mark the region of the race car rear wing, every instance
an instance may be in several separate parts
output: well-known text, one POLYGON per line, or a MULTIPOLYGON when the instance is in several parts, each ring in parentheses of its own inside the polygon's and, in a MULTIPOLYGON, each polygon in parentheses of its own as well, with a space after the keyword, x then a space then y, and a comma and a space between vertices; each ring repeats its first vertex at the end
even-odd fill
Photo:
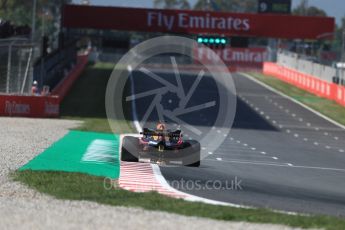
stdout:
POLYGON ((157 130, 152 130, 144 128, 143 132, 140 132, 141 135, 148 136, 161 136, 178 137, 182 137, 183 135, 181 134, 181 130, 177 130, 173 132, 169 132, 157 130))

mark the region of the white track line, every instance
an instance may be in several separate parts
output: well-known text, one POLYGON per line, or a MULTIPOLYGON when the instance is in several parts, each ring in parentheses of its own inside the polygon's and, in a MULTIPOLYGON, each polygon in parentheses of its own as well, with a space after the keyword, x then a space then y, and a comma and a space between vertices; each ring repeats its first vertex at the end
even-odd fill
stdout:
POLYGON ((283 93, 278 91, 270 86, 256 79, 248 74, 244 73, 237 73, 251 80, 269 90, 283 97, 284 98, 288 99, 297 104, 301 106, 311 112, 322 118, 331 123, 343 129, 345 129, 345 126, 333 120, 311 108, 307 106, 293 98, 283 93))
MULTIPOLYGON (((311 108, 295 99, 283 93, 260 81, 256 79, 250 75, 245 73, 237 73, 245 77, 250 80, 251 80, 265 88, 279 95, 284 98, 289 100, 299 105, 309 111, 320 117, 338 127, 345 130, 345 126, 324 115, 317 111, 311 108)), ((315 127, 315 130, 318 131, 321 129, 319 127, 315 127)), ((307 126, 309 127, 312 125, 308 121, 307 126)), ((314 145, 319 145, 319 143, 318 142, 314 142, 314 145)), ((326 136, 330 135, 328 133, 324 133, 325 137, 326 136)), ((340 139, 338 137, 334 137, 335 141, 336 140, 340 139)), ((293 117, 297 116, 295 115, 297 114, 292 114, 293 117)), ((289 129, 285 132, 290 133, 289 129)), ((300 119, 301 123, 303 120, 301 117, 300 119)), ((304 141, 308 141, 308 139, 304 139, 304 141)), ((341 152, 343 151, 338 151, 341 152)))
MULTIPOLYGON (((225 163, 229 163, 246 164, 257 165, 266 166, 285 167, 296 168, 305 169, 322 170, 331 171, 344 172, 345 174, 345 169, 335 168, 321 167, 311 166, 293 165, 290 163, 284 164, 274 163, 256 162, 247 161, 235 160, 224 160, 221 162, 225 163)), ((215 161, 217 160, 210 159, 206 159, 206 161, 215 161)))
MULTIPOLYGON (((134 97, 131 104, 133 113, 132 114, 133 118, 133 122, 138 133, 142 132, 142 129, 138 120, 137 115, 135 102, 135 98, 134 97)), ((131 93, 133 96, 135 91, 134 88, 134 81, 132 75, 132 67, 129 65, 127 68, 128 72, 129 70, 129 74, 131 85, 131 93)))
POLYGON ((155 164, 151 164, 154 174, 156 178, 160 183, 163 187, 165 187, 171 191, 177 193, 177 194, 186 195, 186 196, 184 199, 184 200, 196 202, 201 202, 209 204, 218 205, 228 206, 242 208, 251 208, 247 206, 238 205, 230 203, 217 201, 204 198, 188 194, 175 189, 176 188, 171 187, 164 177, 161 173, 159 166, 155 164))
MULTIPOLYGON (((176 194, 179 196, 181 196, 184 200, 189 201, 196 202, 200 202, 208 204, 219 205, 234 207, 241 208, 250 208, 255 209, 255 207, 246 206, 234 204, 235 203, 222 202, 204 198, 185 193, 182 192, 175 189, 169 185, 169 184, 161 173, 159 166, 155 164, 151 164, 154 176, 161 186, 168 190, 172 192, 168 194, 166 191, 166 195, 170 195, 172 196, 176 194)), ((141 132, 142 128, 138 120, 136 112, 135 103, 133 99, 132 101, 132 106, 133 110, 132 111, 136 114, 132 114, 133 116, 135 127, 137 131, 137 132, 141 132)), ((134 95, 134 85, 131 72, 132 72, 132 67, 128 65, 128 71, 130 72, 131 82, 131 87, 132 95, 134 95)), ((283 211, 273 210, 274 212, 287 214, 290 215, 300 215, 296 212, 287 212, 283 211)), ((122 145, 121 143, 122 141, 120 137, 120 151, 122 145)), ((261 152, 262 154, 266 154, 265 152, 261 152)), ((120 152, 119 150, 119 155, 121 154, 121 150, 120 152)), ((140 135, 136 134, 134 135, 138 136, 140 135)), ((143 163, 139 163, 137 164, 141 164, 143 163)), ((233 141, 233 138, 229 138, 232 139, 233 141)), ((134 192, 136 191, 131 190, 134 192)), ((121 166, 120 169, 121 171, 121 166)))
MULTIPOLYGON (((182 192, 175 189, 169 185, 169 184, 161 173, 159 166, 156 164, 151 164, 151 167, 153 171, 153 174, 159 183, 165 190, 170 191, 170 193, 166 195, 168 195, 178 197, 188 201, 199 202, 207 203, 208 204, 219 205, 235 207, 242 208, 251 208, 249 207, 226 202, 223 202, 207 199, 182 192)), ((136 112, 135 100, 136 99, 132 100, 133 121, 136 129, 138 133, 142 132, 142 128, 138 120, 136 112)), ((128 65, 128 71, 130 72, 131 88, 131 94, 134 95, 134 82, 132 76, 132 67, 128 65)), ((140 168, 143 163, 137 163, 137 164, 140 168)), ((118 180, 121 180, 121 172, 120 175, 120 179, 118 180)), ((121 142, 120 145, 121 147, 121 142)), ((121 171, 121 166, 120 169, 121 171)))

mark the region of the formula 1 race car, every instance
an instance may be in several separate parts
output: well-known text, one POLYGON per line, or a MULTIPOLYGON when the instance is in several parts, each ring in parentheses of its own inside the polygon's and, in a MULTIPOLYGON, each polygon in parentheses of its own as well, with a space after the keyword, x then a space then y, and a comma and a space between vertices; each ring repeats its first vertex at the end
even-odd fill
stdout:
POLYGON ((122 161, 137 162, 148 162, 162 164, 180 164, 192 167, 200 167, 200 143, 191 139, 190 141, 183 140, 183 136, 180 130, 170 131, 172 130, 166 130, 158 125, 158 129, 152 129, 144 128, 139 137, 125 136, 122 141, 122 148, 121 159, 122 161))

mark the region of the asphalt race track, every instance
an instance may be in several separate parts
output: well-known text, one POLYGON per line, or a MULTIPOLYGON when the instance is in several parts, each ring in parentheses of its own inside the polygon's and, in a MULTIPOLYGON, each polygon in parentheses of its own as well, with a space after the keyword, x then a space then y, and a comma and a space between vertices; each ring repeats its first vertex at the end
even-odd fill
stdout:
MULTIPOLYGON (((320 117, 290 100, 281 96, 240 74, 233 74, 237 92, 237 105, 236 114, 232 130, 218 150, 210 153, 201 163, 200 168, 180 167, 160 167, 163 175, 172 186, 187 193, 215 200, 229 202, 242 205, 276 209, 287 211, 345 216, 345 133, 343 129, 320 117), (234 186, 236 182, 241 186, 234 186)), ((199 123, 201 132, 208 127, 208 121, 214 119, 212 109, 208 107, 204 113, 186 115, 186 120, 190 119, 197 128, 199 123)), ((206 82, 200 85, 195 98, 202 98, 206 95, 217 95, 216 88, 206 82)), ((143 73, 133 72, 135 90, 139 91, 147 82, 148 77, 143 73)), ((137 103, 136 105, 139 116, 149 107, 143 103, 137 103)), ((146 126, 154 125, 156 121, 152 118, 147 121, 146 126)), ((161 77, 172 78, 173 74, 159 73, 161 77)), ((186 130, 187 137, 193 137, 193 134, 186 130)), ((188 79, 188 77, 182 75, 182 79, 188 79)))

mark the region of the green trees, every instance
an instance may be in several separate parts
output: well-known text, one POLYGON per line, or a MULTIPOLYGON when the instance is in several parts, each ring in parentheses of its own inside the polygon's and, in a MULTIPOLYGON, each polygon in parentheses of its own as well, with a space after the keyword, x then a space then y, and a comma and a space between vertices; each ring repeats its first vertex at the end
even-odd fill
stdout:
POLYGON ((345 15, 341 20, 341 22, 339 26, 337 26, 336 31, 335 42, 335 46, 337 50, 342 50, 343 48, 344 43, 343 45, 344 41, 345 43, 344 38, 345 38, 343 33, 345 32, 345 15))
MULTIPOLYGON (((53 47, 57 47, 58 35, 60 28, 61 10, 61 6, 65 3, 69 3, 73 0, 37 0, 36 21, 36 27, 34 39, 37 41, 41 39, 43 34, 48 35, 50 43, 53 47)), ((0 0, 0 19, 11 22, 11 24, 18 26, 28 26, 31 28, 32 24, 32 20, 33 6, 34 0, 0 0)))
MULTIPOLYGON (((200 10, 222 11, 235 12, 244 12, 257 13, 257 0, 198 0, 193 9, 200 10)), ((297 15, 314 16, 327 16, 325 11, 314 6, 308 6, 308 0, 302 0, 300 4, 293 10, 293 14, 297 15)))
MULTIPOLYGON (((16 25, 27 25, 31 26, 33 6, 33 0, 0 0, 0 19, 12 21, 11 22, 16 25)), ((42 23, 42 19, 46 21, 47 30, 50 31, 52 26, 51 24, 59 18, 60 14, 60 8, 63 3, 68 3, 72 0, 37 0, 37 13, 36 11, 37 19, 37 24, 39 29, 42 23)))
POLYGON ((309 6, 308 4, 308 0, 302 0, 300 4, 295 8, 293 9, 292 14, 296 15, 307 16, 319 16, 323 17, 327 16, 327 13, 323 10, 314 6, 309 6))
POLYGON ((8 20, 15 24, 20 25, 29 25, 31 16, 31 14, 27 9, 31 7, 28 3, 32 2, 31 1, 17 0, 0 0, 0 18, 4 20, 8 20))
POLYGON ((170 9, 189 9, 191 8, 189 3, 188 0, 154 0, 154 6, 159 8, 170 9))
POLYGON ((257 12, 257 0, 198 0, 194 8, 194 9, 199 10, 224 11, 223 12, 229 11, 227 12, 249 12, 253 13, 257 12))

